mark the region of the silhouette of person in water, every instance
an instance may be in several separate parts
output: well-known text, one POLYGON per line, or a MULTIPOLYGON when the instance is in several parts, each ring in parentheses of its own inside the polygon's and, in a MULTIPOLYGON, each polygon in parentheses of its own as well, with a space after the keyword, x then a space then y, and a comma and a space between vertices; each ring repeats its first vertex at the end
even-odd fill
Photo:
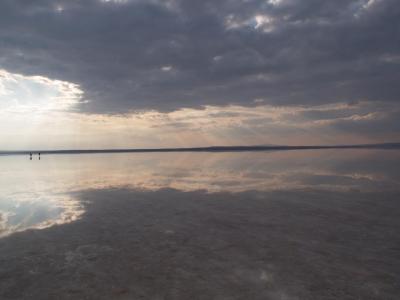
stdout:
POLYGON ((32 152, 30 152, 30 160, 32 160, 32 152))
POLYGON ((40 152, 38 153, 39 157, 39 161, 41 158, 40 154, 41 156, 40 152))

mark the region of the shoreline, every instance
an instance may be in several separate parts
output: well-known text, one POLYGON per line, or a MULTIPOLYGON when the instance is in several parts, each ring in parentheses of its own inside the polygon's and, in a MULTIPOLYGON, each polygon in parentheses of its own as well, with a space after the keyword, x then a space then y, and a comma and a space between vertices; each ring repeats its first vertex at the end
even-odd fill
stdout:
POLYGON ((385 143, 381 144, 371 144, 349 145, 330 145, 298 146, 222 146, 200 147, 176 148, 149 148, 127 149, 92 149, 62 150, 42 150, 0 151, 0 155, 25 155, 41 153, 42 154, 85 154, 108 153, 137 153, 160 152, 231 152, 266 151, 277 151, 300 150, 313 150, 336 149, 368 149, 391 150, 400 150, 400 143, 385 143))

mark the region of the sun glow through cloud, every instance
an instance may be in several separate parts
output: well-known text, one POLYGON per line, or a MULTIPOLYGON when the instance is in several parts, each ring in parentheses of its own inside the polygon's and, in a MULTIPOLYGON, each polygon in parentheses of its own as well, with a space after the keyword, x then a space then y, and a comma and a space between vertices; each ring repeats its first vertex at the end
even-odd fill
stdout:
POLYGON ((39 1, 0 1, 1 24, 0 29, 0 126, 1 130, 0 149, 139 148, 182 147, 221 145, 375 143, 399 140, 399 88, 397 77, 400 58, 398 43, 398 8, 396 0, 318 1, 311 5, 305 1, 279 0, 251 1, 207 1, 147 0, 39 1))
POLYGON ((14 74, 0 69, 0 104, 1 112, 29 113, 38 112, 59 111, 71 109, 74 105, 78 103, 84 93, 80 90, 78 85, 64 81, 54 80, 41 76, 26 76, 19 74, 14 74))
MULTIPOLYGON (((370 102, 361 102, 353 104, 339 103, 306 107, 300 106, 274 106, 266 104, 262 101, 256 100, 257 108, 231 105, 222 107, 218 106, 205 106, 201 109, 185 108, 170 112, 160 112, 153 110, 126 113, 122 115, 114 114, 86 114, 74 109, 82 100, 83 91, 75 84, 39 76, 25 76, 0 70, 0 125, 3 130, 4 139, 0 142, 0 149, 71 149, 183 147, 221 145, 290 144, 344 143, 350 139, 356 142, 370 142, 369 132, 358 132, 362 126, 381 122, 389 116, 388 111, 392 110, 396 114, 396 107, 380 106, 370 102), (344 131, 339 127, 343 122, 354 127, 355 133, 344 131)), ((382 140, 388 136, 381 136, 382 140)))
POLYGON ((63 121, 71 114, 75 105, 79 103, 83 94, 78 85, 60 80, 54 80, 41 76, 27 76, 12 73, 0 69, 0 124, 4 138, 1 143, 1 148, 6 149, 11 149, 20 148, 27 149, 33 147, 45 148, 51 146, 51 141, 57 134, 59 129, 61 136, 67 132, 73 135, 76 129, 73 123, 67 123, 63 121))

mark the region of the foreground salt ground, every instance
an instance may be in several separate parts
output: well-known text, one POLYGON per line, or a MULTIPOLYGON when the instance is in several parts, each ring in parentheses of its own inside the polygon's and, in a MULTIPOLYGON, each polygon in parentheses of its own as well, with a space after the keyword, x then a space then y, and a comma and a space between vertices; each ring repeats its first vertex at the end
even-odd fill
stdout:
POLYGON ((379 193, 303 191, 226 193, 182 192, 174 190, 142 191, 123 189, 105 189, 79 192, 73 195, 85 203, 86 211, 81 220, 40 230, 28 230, 0 239, 0 299, 386 299, 400 299, 400 244, 399 193, 379 193))

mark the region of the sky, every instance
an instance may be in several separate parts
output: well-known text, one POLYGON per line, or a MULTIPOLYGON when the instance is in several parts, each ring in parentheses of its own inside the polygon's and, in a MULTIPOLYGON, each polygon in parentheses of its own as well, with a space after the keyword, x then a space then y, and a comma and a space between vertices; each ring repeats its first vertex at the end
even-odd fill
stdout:
POLYGON ((0 150, 42 149, 75 149, 208 146, 213 145, 250 145, 283 144, 287 145, 375 143, 400 141, 400 2, 396 0, 339 0, 331 1, 309 0, 127 0, 1 0, 0 5, 0 150))

